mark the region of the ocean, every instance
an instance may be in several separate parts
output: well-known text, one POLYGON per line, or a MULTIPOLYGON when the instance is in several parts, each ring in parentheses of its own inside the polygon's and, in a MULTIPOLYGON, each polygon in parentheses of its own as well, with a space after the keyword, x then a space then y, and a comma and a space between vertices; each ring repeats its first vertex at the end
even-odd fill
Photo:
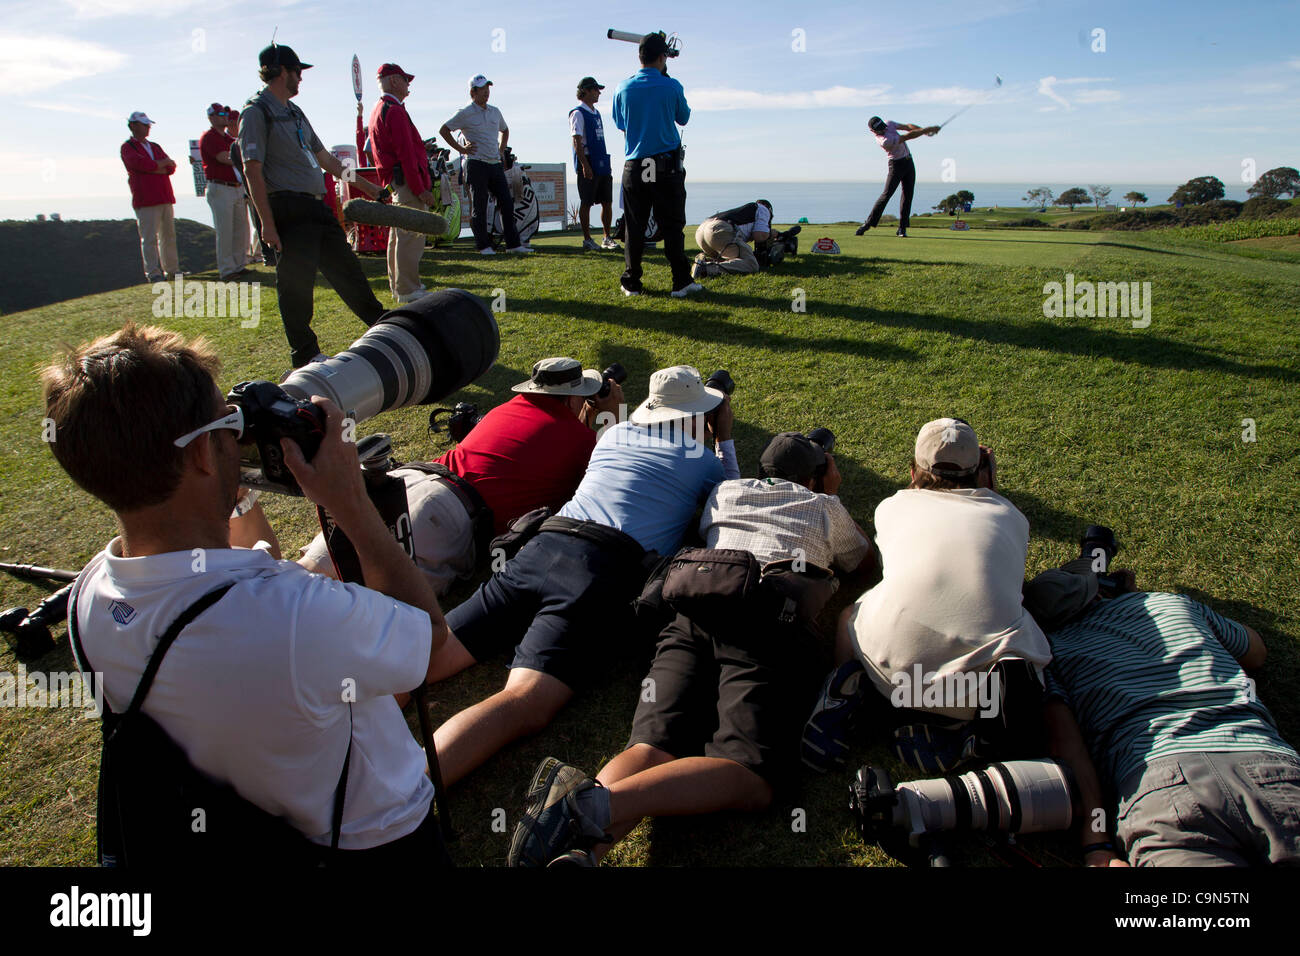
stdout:
MULTIPOLYGON (((846 182, 765 182, 735 183, 692 181, 687 170, 687 222, 698 223, 713 213, 760 198, 771 200, 778 225, 792 224, 804 216, 811 224, 864 220, 881 189, 884 181, 846 182)), ((33 219, 37 213, 59 213, 64 220, 120 219, 133 217, 128 195, 105 197, 14 199, 0 200, 0 219, 33 219)), ((962 188, 974 193, 976 208, 995 206, 1028 206, 1023 198, 1028 189, 1046 184, 1057 195, 1079 183, 962 183, 918 182, 913 203, 913 214, 928 212, 940 200, 962 188)), ((192 195, 192 184, 178 174, 176 216, 210 224, 211 216, 206 200, 192 195)), ((1178 184, 1109 183, 1112 187, 1110 201, 1123 206, 1122 196, 1131 190, 1146 193, 1151 203, 1164 203, 1178 184)), ((1245 183, 1226 185, 1226 199, 1247 200, 1245 183)), ((576 184, 570 180, 568 191, 568 205, 577 204, 576 184)), ((897 192, 885 212, 896 215, 899 201, 897 192)), ((599 223, 598 211, 593 213, 592 222, 599 223)))

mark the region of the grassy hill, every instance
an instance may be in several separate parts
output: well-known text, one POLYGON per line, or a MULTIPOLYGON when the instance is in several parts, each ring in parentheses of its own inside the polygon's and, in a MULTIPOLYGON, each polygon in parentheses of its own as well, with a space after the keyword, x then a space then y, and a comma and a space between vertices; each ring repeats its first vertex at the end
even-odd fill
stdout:
MULTIPOLYGON (((659 253, 649 255, 645 297, 626 300, 617 290, 621 256, 580 252, 572 235, 537 239, 534 257, 484 259, 464 249, 425 255, 423 275, 429 287, 460 286, 489 299, 504 291, 499 364, 456 398, 497 405, 541 356, 568 354, 597 369, 619 360, 629 369, 628 402, 642 401, 651 371, 675 363, 730 370, 736 380, 737 446, 744 473, 752 474, 766 439, 777 431, 829 426, 836 432, 845 504, 867 529, 876 504, 903 484, 916 430, 926 420, 950 414, 967 418, 998 454, 1000 488, 1031 520, 1030 575, 1075 555, 1079 533, 1091 522, 1113 526, 1121 542, 1120 563, 1136 570, 1141 587, 1191 592, 1261 632, 1271 652, 1258 692, 1292 743, 1300 741, 1300 591, 1295 584, 1300 538, 1293 512, 1300 483, 1300 438, 1294 426, 1300 347, 1293 304, 1300 298, 1300 253, 1286 245, 1249 255, 1248 243, 1170 242, 1156 233, 918 229, 904 241, 883 228, 857 239, 849 226, 816 227, 840 243, 843 256, 799 255, 768 274, 710 280, 703 295, 683 302, 666 297, 668 272, 659 253), (1151 282, 1152 322, 1140 330, 1123 318, 1047 319, 1044 286, 1069 274, 1078 280, 1151 282), (1254 420, 1256 441, 1242 441, 1244 419, 1254 420), (806 311, 791 310, 802 290, 806 311)), ((42 407, 34 371, 58 343, 82 340, 152 314, 149 288, 135 285, 6 317, 6 348, 0 355, 0 557, 78 569, 114 534, 112 515, 68 481, 41 442, 42 407)), ((99 726, 67 710, 8 711, 0 722, 0 865, 92 863, 99 726)), ((609 858, 613 864, 841 865, 887 862, 857 837, 844 806, 848 775, 806 776, 763 815, 648 822, 609 858), (806 831, 791 828, 795 810, 806 811, 806 831)), ((632 651, 602 688, 579 697, 547 731, 498 755, 451 793, 459 863, 494 866, 503 860, 534 764, 552 754, 593 772, 624 746, 646 661, 632 651), (507 811, 507 833, 492 830, 494 809, 507 811)), ((224 359, 223 387, 254 376, 278 379, 289 365, 269 270, 261 269, 262 323, 244 330, 237 319, 177 318, 168 325, 213 339, 224 359)), ((383 414, 360 431, 389 431, 401 457, 433 457, 446 445, 425 432, 425 409, 383 414)), ((490 661, 438 686, 439 720, 500 687, 505 658, 490 661)), ((344 349, 364 329, 324 284, 317 287, 315 328, 328 352, 344 349)), ((309 540, 315 516, 301 500, 272 499, 267 510, 288 552, 309 540)), ((36 604, 48 589, 0 576, 0 607, 36 604)), ((1049 864, 1073 860, 1067 842, 1027 838, 1021 843, 1049 864)), ((883 748, 863 744, 850 762, 897 766, 883 748)), ((30 667, 53 672, 72 668, 63 644, 30 667)), ((381 261, 362 261, 377 293, 388 302, 381 261)), ((830 646, 808 647, 810 671, 826 666, 830 646)), ((0 670, 15 670, 15 657, 0 646, 0 670)), ((857 592, 846 586, 826 620, 857 592)), ((136 256, 134 231, 121 242, 136 256)))

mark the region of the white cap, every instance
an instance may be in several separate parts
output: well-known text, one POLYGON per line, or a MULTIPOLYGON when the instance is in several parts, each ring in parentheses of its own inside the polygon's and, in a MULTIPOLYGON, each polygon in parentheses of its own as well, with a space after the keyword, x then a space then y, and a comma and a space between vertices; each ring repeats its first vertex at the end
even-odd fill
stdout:
POLYGON ((689 366, 677 366, 657 371, 650 377, 650 396, 631 414, 630 419, 634 424, 643 425, 683 418, 710 411, 721 403, 727 395, 720 390, 705 386, 698 370, 689 366))
POLYGON ((155 125, 153 120, 148 117, 147 114, 141 111, 136 111, 131 113, 128 119, 129 123, 139 122, 148 125, 155 125))
POLYGON ((492 81, 488 80, 484 75, 478 74, 471 78, 469 85, 471 89, 492 85, 492 81))

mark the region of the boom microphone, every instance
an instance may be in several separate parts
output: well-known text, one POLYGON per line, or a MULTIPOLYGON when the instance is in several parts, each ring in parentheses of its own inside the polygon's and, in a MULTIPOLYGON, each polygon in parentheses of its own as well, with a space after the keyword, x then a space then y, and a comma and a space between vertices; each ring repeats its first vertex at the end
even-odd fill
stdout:
POLYGON ((444 218, 436 214, 396 204, 387 204, 360 198, 355 198, 346 202, 343 207, 344 216, 349 220, 358 223, 390 227, 408 231, 440 236, 446 234, 448 226, 444 218))
MULTIPOLYGON (((647 34, 616 30, 611 28, 607 32, 607 38, 615 40, 640 44, 647 34)), ((670 58, 677 57, 680 53, 680 40, 676 34, 667 35, 662 31, 653 31, 664 37, 667 44, 666 55, 670 58)))

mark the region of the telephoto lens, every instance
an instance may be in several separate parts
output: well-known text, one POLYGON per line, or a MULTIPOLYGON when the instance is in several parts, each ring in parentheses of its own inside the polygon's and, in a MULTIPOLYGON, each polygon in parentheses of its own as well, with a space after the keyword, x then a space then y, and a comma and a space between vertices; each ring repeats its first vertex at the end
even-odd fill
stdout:
POLYGON ((1096 570, 1103 572, 1107 570, 1118 552, 1118 544, 1113 530, 1105 526, 1089 525, 1080 541, 1081 556, 1093 562, 1096 570), (1098 569, 1094 563, 1104 555, 1104 560, 1098 569))
POLYGON ((593 397, 599 399, 607 398, 611 390, 611 380, 615 383, 621 385, 627 380, 628 374, 625 368, 619 362, 614 362, 603 371, 601 390, 593 397))
POLYGON ((903 835, 914 849, 924 836, 947 831, 997 831, 1013 833, 1051 832, 1069 829, 1075 819, 1077 799, 1072 778, 1064 765, 1052 759, 1000 761, 967 773, 894 784, 884 768, 863 766, 850 787, 850 808, 856 816, 864 841, 881 843, 903 835))
POLYGON ((721 391, 728 396, 734 392, 736 384, 726 369, 719 369, 710 375, 705 383, 706 387, 710 387, 721 391))

